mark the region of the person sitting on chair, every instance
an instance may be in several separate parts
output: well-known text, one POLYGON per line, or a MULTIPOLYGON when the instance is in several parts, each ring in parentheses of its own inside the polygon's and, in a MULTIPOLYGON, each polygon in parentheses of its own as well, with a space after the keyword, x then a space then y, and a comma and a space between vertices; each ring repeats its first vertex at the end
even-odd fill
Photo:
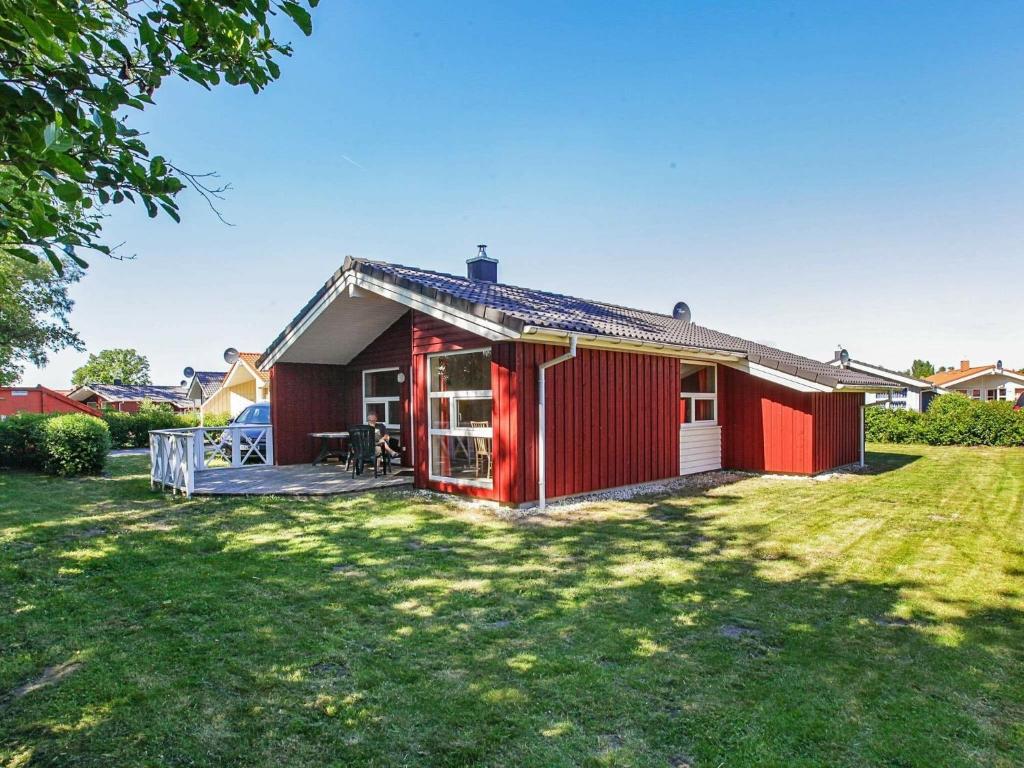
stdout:
POLYGON ((378 454, 386 453, 391 459, 400 455, 390 445, 390 440, 387 427, 383 422, 379 422, 376 413, 371 411, 367 420, 368 425, 374 428, 376 437, 378 454))

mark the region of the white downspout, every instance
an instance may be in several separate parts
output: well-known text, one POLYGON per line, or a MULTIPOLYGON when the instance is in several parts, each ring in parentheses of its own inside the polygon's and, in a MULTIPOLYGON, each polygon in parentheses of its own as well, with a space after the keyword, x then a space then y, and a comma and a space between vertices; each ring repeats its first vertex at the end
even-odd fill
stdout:
POLYGON ((546 458, 545 454, 546 438, 546 420, 545 415, 546 393, 546 378, 545 374, 548 369, 576 357, 577 343, 577 337, 574 333, 570 338, 569 352, 542 363, 538 367, 538 445, 537 449, 538 463, 538 507, 541 511, 546 508, 546 458))

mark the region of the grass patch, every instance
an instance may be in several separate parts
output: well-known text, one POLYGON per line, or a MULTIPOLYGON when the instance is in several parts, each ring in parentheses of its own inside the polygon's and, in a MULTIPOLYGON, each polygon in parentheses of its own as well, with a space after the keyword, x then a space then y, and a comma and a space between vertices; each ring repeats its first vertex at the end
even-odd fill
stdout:
POLYGON ((0 764, 152 765, 861 766, 1012 766, 1024 764, 1024 449, 892 447, 868 455, 878 473, 823 482, 750 478, 700 494, 652 497, 597 505, 515 523, 401 490, 329 500, 261 499, 175 500, 148 489, 145 456, 111 459, 112 477, 70 480, 0 472, 0 764))

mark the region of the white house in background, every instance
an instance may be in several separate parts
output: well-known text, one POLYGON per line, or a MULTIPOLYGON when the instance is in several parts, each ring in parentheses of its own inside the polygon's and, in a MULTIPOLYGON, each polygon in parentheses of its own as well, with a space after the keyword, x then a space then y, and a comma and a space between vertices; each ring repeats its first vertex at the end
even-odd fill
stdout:
POLYGON ((1001 359, 994 364, 972 366, 969 360, 962 360, 958 369, 941 372, 926 378, 929 382, 948 391, 961 393, 975 400, 998 401, 1002 400, 1016 402, 1024 392, 1024 374, 1004 369, 1001 359))
POLYGON ((885 402, 885 407, 897 409, 924 412, 934 397, 939 394, 944 394, 947 390, 927 380, 914 378, 904 373, 891 370, 878 365, 850 358, 844 362, 841 358, 841 349, 835 352, 832 360, 828 361, 833 366, 844 367, 872 375, 878 378, 897 384, 900 388, 889 393, 865 393, 865 403, 869 405, 879 402, 885 402))

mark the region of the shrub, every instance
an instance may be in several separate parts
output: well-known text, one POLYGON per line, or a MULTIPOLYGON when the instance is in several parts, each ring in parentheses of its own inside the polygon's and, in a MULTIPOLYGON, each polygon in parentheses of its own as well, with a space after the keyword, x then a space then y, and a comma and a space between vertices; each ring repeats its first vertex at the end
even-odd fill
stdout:
POLYGON ((18 413, 0 422, 0 466, 28 469, 41 469, 43 462, 43 439, 40 431, 43 424, 54 416, 52 414, 18 413))
MULTIPOLYGON (((212 413, 203 415, 203 424, 206 426, 215 427, 224 426, 228 424, 232 418, 230 413, 212 413)), ((195 424, 198 425, 198 418, 195 424)))
POLYGON ((870 407, 865 415, 867 440, 882 442, 899 443, 919 442, 933 445, 992 446, 1024 446, 1024 411, 1014 411, 1011 403, 975 401, 957 392, 935 398, 925 414, 870 407))
POLYGON ((149 447, 149 430, 190 427, 198 425, 198 416, 194 414, 176 414, 169 405, 143 401, 138 412, 121 412, 109 410, 103 412, 102 417, 110 429, 112 445, 117 448, 136 448, 149 447))
POLYGON ((41 424, 40 432, 43 442, 43 469, 48 473, 65 476, 99 473, 103 467, 111 445, 109 429, 103 419, 83 414, 64 414, 48 419, 41 424))
POLYGON ((920 428, 923 414, 913 411, 876 407, 867 409, 865 415, 865 428, 866 440, 874 442, 899 443, 912 443, 921 441, 920 428))

